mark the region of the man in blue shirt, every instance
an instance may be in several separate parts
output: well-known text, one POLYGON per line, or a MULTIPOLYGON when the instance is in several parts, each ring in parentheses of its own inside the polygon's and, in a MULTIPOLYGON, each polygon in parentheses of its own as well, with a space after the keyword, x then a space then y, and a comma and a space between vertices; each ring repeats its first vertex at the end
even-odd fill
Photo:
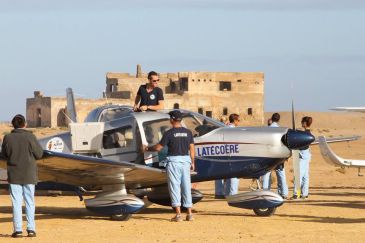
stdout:
POLYGON ((181 195, 183 200, 183 205, 188 211, 186 218, 187 221, 193 221, 192 208, 191 183, 190 174, 190 170, 194 170, 195 167, 194 162, 195 151, 193 137, 191 131, 181 126, 182 114, 179 110, 174 110, 169 113, 170 117, 170 121, 172 128, 164 133, 160 142, 154 146, 145 148, 146 151, 158 151, 162 150, 164 146, 168 147, 167 161, 168 161, 166 168, 167 172, 167 177, 168 187, 171 199, 172 206, 175 210, 176 214, 170 221, 178 222, 182 221, 181 214, 181 195))

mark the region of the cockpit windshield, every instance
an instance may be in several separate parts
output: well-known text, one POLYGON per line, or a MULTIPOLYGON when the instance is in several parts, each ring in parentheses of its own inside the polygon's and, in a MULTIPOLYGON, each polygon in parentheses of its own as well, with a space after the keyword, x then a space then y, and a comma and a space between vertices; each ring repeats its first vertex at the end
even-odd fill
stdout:
POLYGON ((203 116, 196 114, 190 113, 184 114, 182 124, 182 125, 192 131, 194 137, 197 137, 202 136, 222 126, 219 122, 216 122, 209 119, 203 116))
POLYGON ((125 108, 113 108, 111 109, 107 109, 102 112, 100 116, 99 121, 102 122, 110 121, 122 118, 126 116, 126 114, 130 113, 130 110, 125 108))
POLYGON ((169 119, 158 119, 160 120, 156 120, 145 122, 143 123, 143 127, 147 142, 149 143, 147 144, 158 144, 161 139, 164 133, 172 127, 170 123, 169 119))
MULTIPOLYGON (((188 128, 192 132, 194 137, 198 137, 210 132, 224 125, 220 123, 199 115, 191 113, 184 113, 183 115, 182 126, 188 128)), ((162 119, 144 122, 143 127, 146 138, 148 144, 157 144, 161 139, 164 133, 171 128, 170 120, 166 118, 167 119, 162 119)))

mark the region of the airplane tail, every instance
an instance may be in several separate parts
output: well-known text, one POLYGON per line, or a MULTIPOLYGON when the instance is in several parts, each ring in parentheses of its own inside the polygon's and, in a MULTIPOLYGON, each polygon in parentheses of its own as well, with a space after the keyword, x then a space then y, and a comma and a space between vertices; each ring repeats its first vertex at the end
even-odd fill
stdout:
POLYGON ((335 154, 332 150, 328 145, 325 137, 320 135, 319 140, 319 146, 321 154, 325 161, 330 164, 343 167, 343 166, 354 167, 365 167, 365 160, 358 160, 346 159, 342 158, 335 154))
POLYGON ((66 90, 67 106, 67 112, 71 121, 72 122, 76 123, 77 121, 77 116, 75 103, 74 96, 73 92, 71 88, 67 88, 66 90))

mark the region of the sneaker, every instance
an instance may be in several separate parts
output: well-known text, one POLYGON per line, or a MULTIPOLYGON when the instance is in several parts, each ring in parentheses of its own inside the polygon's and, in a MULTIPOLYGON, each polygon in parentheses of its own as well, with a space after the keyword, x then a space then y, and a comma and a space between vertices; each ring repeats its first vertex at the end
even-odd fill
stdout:
POLYGON ((11 235, 11 237, 16 238, 21 238, 22 236, 22 232, 20 231, 16 231, 12 233, 14 234, 11 235))
POLYGON ((177 215, 174 216, 176 217, 171 218, 171 222, 181 222, 182 220, 181 215, 179 214, 177 215))
POLYGON ((298 196, 297 195, 293 195, 291 199, 294 200, 298 199, 298 196))
POLYGON ((27 230, 28 236, 29 237, 36 237, 36 232, 32 230, 27 230))
POLYGON ((304 200, 308 198, 308 196, 301 196, 301 199, 304 200))
POLYGON ((193 214, 187 214, 186 217, 186 221, 193 221, 194 219, 193 214))

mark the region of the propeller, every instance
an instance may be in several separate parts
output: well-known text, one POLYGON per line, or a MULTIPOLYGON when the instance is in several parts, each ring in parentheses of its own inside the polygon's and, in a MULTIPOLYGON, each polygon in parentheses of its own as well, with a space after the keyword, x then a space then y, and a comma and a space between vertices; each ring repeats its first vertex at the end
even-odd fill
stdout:
MULTIPOLYGON (((299 150, 295 149, 293 149, 292 152, 293 167, 294 175, 294 183, 295 189, 294 187, 295 193, 296 197, 300 197, 301 193, 301 186, 300 167, 300 163, 299 150)), ((292 100, 292 127, 293 131, 296 131, 295 121, 295 117, 294 100, 292 100)))
POLYGON ((296 130, 295 121, 295 117, 294 104, 294 100, 292 100, 292 129, 295 130, 296 130))

